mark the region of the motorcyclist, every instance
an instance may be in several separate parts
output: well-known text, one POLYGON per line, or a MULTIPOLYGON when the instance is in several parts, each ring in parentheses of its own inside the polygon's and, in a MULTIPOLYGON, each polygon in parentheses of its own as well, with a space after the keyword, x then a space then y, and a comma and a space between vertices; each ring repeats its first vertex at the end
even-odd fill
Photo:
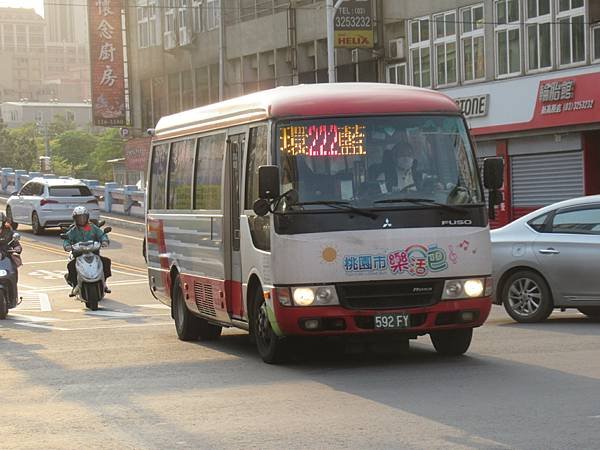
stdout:
MULTIPOLYGON (((90 222, 88 210, 82 206, 78 206, 73 211, 72 215, 74 223, 67 232, 63 245, 65 251, 71 251, 73 244, 85 241, 96 241, 100 242, 102 247, 106 247, 110 244, 108 237, 101 228, 90 222)), ((69 285, 74 288, 69 296, 74 296, 77 283, 76 261, 73 258, 67 265, 68 273, 64 276, 69 285)), ((111 261, 109 258, 99 255, 102 262, 105 280, 111 276, 111 261)), ((111 291, 105 283, 105 292, 110 293, 111 291)))
MULTIPOLYGON (((10 225, 4 212, 0 212, 0 251, 5 252, 9 255, 16 269, 22 265, 20 255, 22 251, 22 247, 19 241, 13 240, 14 234, 11 225, 10 225)), ((17 273, 17 279, 18 277, 18 271, 17 273)))

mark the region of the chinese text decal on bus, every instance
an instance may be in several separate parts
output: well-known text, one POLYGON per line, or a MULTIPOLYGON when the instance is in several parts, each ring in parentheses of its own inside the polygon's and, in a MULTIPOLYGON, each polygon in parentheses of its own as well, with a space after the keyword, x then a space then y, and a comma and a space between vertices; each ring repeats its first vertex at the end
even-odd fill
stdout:
POLYGON ((487 209, 498 203, 503 171, 501 161, 493 158, 484 162, 485 185, 491 192, 486 206, 470 135, 456 104, 443 94, 417 88, 365 83, 283 87, 164 117, 157 124, 149 170, 149 195, 147 203, 147 252, 150 289, 158 299, 171 307, 179 339, 217 339, 223 326, 245 328, 254 336, 260 356, 269 363, 282 359, 290 336, 321 335, 401 334, 407 339, 429 334, 438 353, 463 354, 469 347, 473 328, 482 325, 490 312, 491 279, 490 244, 487 209))

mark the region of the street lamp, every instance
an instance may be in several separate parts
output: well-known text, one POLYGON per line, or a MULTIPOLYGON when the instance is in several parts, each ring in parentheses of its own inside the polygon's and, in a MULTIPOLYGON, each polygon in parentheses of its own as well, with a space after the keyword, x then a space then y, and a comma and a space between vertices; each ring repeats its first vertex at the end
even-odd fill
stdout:
POLYGON ((327 31, 327 43, 328 65, 328 81, 332 83, 336 82, 335 64, 334 35, 334 20, 336 12, 345 0, 336 0, 334 5, 334 0, 326 0, 326 9, 327 31))

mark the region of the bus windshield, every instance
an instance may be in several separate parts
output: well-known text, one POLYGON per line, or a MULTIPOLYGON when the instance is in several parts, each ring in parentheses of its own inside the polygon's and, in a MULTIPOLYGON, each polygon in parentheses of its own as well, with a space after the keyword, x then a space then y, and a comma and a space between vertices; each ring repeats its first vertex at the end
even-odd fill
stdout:
POLYGON ((276 143, 281 175, 282 192, 294 192, 281 204, 283 208, 293 208, 293 204, 302 205, 302 209, 325 208, 327 203, 337 202, 363 208, 414 206, 416 199, 430 201, 421 206, 436 204, 455 205, 481 204, 483 200, 477 172, 477 166, 463 120, 459 116, 416 115, 402 116, 335 118, 283 121, 278 122, 276 143))

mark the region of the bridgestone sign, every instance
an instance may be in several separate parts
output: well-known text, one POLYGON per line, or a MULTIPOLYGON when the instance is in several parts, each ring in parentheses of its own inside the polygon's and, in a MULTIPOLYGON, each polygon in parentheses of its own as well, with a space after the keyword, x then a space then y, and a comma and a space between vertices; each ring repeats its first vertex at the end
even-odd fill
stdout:
POLYGON ((373 48, 374 44, 373 22, 372 11, 372 0, 348 0, 343 2, 341 6, 337 11, 334 20, 334 46, 337 48, 373 48))
POLYGON ((463 113, 466 118, 470 118, 487 116, 489 108, 489 94, 485 94, 483 95, 460 98, 456 98, 455 101, 463 113))

